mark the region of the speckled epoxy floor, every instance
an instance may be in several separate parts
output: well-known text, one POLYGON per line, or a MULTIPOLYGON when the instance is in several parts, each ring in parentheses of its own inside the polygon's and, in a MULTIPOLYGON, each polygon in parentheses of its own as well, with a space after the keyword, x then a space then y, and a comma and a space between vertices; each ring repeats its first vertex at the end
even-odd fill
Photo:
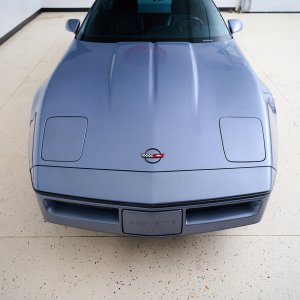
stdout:
POLYGON ((245 30, 237 34, 236 38, 258 74, 272 90, 277 101, 279 138, 279 169, 277 182, 263 221, 257 225, 209 234, 175 238, 128 238, 64 227, 46 223, 42 219, 31 186, 28 170, 27 153, 28 119, 33 96, 37 88, 52 71, 72 39, 72 35, 64 31, 65 20, 74 17, 84 18, 84 13, 44 13, 0 47, 0 267, 0 299, 192 299, 300 299, 300 293, 300 142, 300 39, 300 14, 225 14, 226 18, 242 18, 245 22, 245 30))

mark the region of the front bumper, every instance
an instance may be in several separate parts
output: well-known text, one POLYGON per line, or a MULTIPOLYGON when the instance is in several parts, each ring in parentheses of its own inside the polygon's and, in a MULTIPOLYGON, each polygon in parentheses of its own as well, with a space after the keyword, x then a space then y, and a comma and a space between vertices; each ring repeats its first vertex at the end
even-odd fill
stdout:
POLYGON ((33 167, 32 172, 33 186, 36 192, 40 207, 45 219, 50 222, 80 228, 112 233, 121 234, 151 236, 182 235, 214 231, 253 224, 261 220, 273 186, 276 172, 271 168, 257 168, 220 170, 144 173, 142 172, 110 171, 49 167, 33 167))
POLYGON ((46 221, 53 223, 85 229, 120 234, 151 236, 178 235, 183 235, 215 231, 248 225, 256 223, 260 221, 262 217, 270 194, 252 195, 237 198, 213 200, 202 203, 180 206, 170 206, 154 208, 146 208, 139 206, 131 205, 109 204, 97 203, 97 201, 93 201, 65 198, 48 194, 37 194, 38 201, 43 215, 46 221), (128 212, 132 214, 128 218, 127 214, 128 212), (160 214, 162 218, 156 218, 160 214), (143 217, 144 213, 148 216, 143 217))

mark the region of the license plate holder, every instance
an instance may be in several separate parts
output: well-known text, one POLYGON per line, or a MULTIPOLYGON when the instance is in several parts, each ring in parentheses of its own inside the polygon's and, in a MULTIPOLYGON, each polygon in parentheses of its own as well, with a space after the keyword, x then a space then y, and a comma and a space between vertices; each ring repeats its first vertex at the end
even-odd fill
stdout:
POLYGON ((123 210, 123 232, 127 234, 137 235, 152 236, 175 235, 182 233, 182 210, 160 211, 153 211, 149 212, 145 211, 127 210, 123 210))

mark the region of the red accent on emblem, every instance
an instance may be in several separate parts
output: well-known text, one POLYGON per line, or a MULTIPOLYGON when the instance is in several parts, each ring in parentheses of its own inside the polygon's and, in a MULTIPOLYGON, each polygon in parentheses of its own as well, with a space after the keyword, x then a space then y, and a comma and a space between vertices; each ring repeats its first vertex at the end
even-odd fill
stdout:
POLYGON ((164 158, 165 154, 152 154, 152 158, 164 158))

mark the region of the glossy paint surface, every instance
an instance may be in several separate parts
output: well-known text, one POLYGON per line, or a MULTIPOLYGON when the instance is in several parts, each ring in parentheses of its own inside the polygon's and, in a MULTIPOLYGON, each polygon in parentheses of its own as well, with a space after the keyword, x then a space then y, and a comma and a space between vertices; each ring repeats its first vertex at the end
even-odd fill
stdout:
MULTIPOLYGON (((37 114, 37 121, 33 161, 33 165, 54 165, 101 169, 145 171, 166 171, 210 169, 265 166, 274 166, 273 152, 268 104, 260 83, 234 41, 219 43, 196 44, 186 43, 132 43, 100 44, 74 40, 69 50, 49 80, 38 93, 33 108, 32 115, 37 114), (80 160, 73 163, 44 161, 40 156, 45 124, 48 119, 56 116, 80 116, 88 119, 88 127, 83 152, 80 160), (222 143, 219 121, 225 117, 256 118, 261 121, 265 139, 266 155, 264 161, 236 164, 225 159, 222 143), (166 154, 159 164, 148 164, 140 155, 150 148, 156 148, 166 154)), ((258 144, 264 142, 259 139, 258 144)))

